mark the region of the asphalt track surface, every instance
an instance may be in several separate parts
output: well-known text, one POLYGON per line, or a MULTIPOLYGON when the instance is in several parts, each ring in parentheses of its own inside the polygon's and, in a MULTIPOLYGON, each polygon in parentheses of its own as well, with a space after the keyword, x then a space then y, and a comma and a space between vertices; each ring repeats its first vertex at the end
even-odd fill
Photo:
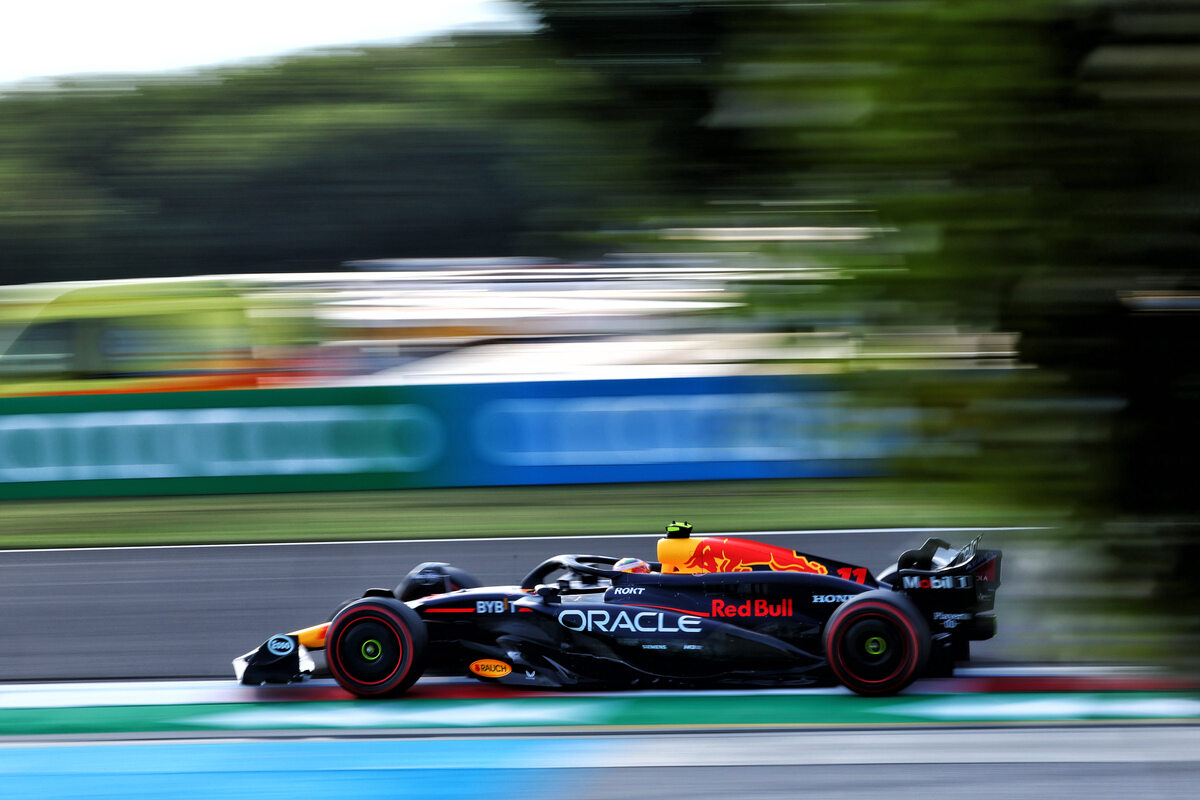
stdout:
MULTIPOLYGON (((448 561, 472 573, 485 584, 515 584, 540 560, 564 552, 653 558, 657 533, 643 536, 523 538, 295 544, 0 551, 0 638, 0 680, 16 681, 231 677, 230 659, 259 645, 271 634, 322 622, 342 600, 360 595, 368 587, 394 587, 410 568, 423 561, 448 561)), ((742 534, 879 571, 930 534, 963 545, 978 532, 971 529, 759 532, 742 534)), ((1009 576, 1019 575, 1020 554, 1011 548, 1003 530, 987 534, 987 545, 1005 549, 1005 586, 998 595, 998 611, 1003 623, 1005 594, 1016 591, 1009 576)), ((975 660, 1011 659, 1002 637, 975 645, 975 660)))
MULTIPOLYGON (((1200 724, 1029 724, 1015 721, 997 728, 968 723, 901 729, 740 730, 717 733, 619 733, 526 736, 505 734, 378 737, 365 731, 261 738, 230 732, 233 738, 178 741, 6 741, 0 744, 0 781, 4 796, 31 798, 119 797, 124 798, 324 798, 402 796, 407 800, 520 796, 554 791, 580 800, 710 798, 857 798, 879 794, 903 799, 973 795, 995 798, 1111 798, 1194 795, 1200 780, 1200 724)), ((515 583, 539 560, 564 551, 652 557, 656 533, 642 537, 610 537, 0 552, 0 601, 4 607, 0 675, 5 681, 213 677, 232 689, 229 660, 274 632, 320 621, 340 602, 371 586, 392 587, 413 564, 429 560, 452 561, 487 583, 515 583)), ((924 530, 743 534, 879 570, 926 537, 924 530)), ((1034 559, 1003 532, 993 532, 987 544, 1005 549, 1005 585, 997 607, 1004 620, 1004 596, 1021 592, 1021 575, 1034 559)), ((976 659, 1004 661, 1010 658, 1004 636, 976 647, 976 659)), ((975 532, 928 532, 961 545, 975 532)))

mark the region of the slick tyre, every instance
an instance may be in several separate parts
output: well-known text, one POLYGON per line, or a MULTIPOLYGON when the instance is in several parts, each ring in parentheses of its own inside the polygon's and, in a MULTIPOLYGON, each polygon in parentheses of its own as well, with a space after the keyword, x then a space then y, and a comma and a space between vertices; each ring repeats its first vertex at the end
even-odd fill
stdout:
POLYGON ((887 590, 876 590, 857 595, 837 608, 825 628, 823 639, 829 665, 837 680, 855 692, 864 695, 885 695, 899 692, 921 674, 928 658, 931 640, 928 625, 915 607, 906 597, 887 590))
POLYGON ((326 637, 327 668, 340 686, 359 697, 385 697, 400 694, 412 685, 423 672, 428 639, 423 622, 415 612, 403 603, 388 598, 368 597, 351 603, 337 612, 330 624, 326 637))
POLYGON ((354 597, 343 601, 337 605, 327 619, 331 621, 344 609, 353 603, 358 601, 362 597, 354 597))

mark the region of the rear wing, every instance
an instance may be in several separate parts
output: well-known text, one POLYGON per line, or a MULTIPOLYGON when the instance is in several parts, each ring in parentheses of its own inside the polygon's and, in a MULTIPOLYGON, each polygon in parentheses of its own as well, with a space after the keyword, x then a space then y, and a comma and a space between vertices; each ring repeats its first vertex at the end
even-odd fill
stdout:
POLYGON ((994 606, 995 593, 1000 585, 1002 551, 980 548, 982 536, 978 536, 962 548, 956 549, 942 539, 928 538, 921 548, 907 551, 900 556, 896 564, 879 575, 880 581, 916 597, 925 597, 939 607, 946 605, 960 606, 977 612, 991 610, 994 606))

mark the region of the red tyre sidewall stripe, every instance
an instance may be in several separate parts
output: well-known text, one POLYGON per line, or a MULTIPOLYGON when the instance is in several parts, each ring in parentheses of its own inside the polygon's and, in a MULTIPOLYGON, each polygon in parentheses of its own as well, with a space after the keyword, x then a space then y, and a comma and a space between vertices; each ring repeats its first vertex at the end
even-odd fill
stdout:
POLYGON ((882 603, 867 602, 853 606, 844 614, 834 620, 827 656, 831 667, 842 682, 847 683, 844 676, 850 676, 854 682, 867 686, 874 686, 890 682, 903 673, 905 679, 915 670, 917 649, 917 632, 905 615, 897 609, 882 603), (853 616, 860 618, 881 617, 885 619, 900 622, 908 634, 906 657, 902 660, 895 671, 883 679, 869 680, 858 676, 845 664, 841 662, 839 648, 845 634, 843 621, 853 616), (854 614, 861 609, 875 612, 863 617, 854 614))
POLYGON ((413 657, 413 650, 411 637, 403 620, 384 607, 372 606, 355 607, 353 622, 365 619, 375 619, 385 623, 396 632, 404 647, 405 652, 393 671, 380 680, 368 682, 351 678, 350 673, 341 662, 339 645, 349 626, 339 627, 333 648, 327 647, 331 669, 336 664, 336 672, 340 672, 351 683, 363 688, 364 693, 385 693, 390 687, 372 692, 369 688, 391 680, 402 667, 401 680, 411 666, 413 657), (381 614, 384 618, 370 614, 359 616, 358 611, 372 611, 381 614))

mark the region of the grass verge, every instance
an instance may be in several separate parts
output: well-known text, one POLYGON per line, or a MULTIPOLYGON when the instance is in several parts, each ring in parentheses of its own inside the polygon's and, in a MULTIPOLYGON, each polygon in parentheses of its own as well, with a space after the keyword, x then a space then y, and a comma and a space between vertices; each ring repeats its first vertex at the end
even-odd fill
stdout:
POLYGON ((990 493, 973 491, 962 482, 914 482, 891 478, 843 480, 781 480, 565 486, 458 488, 419 490, 61 500, 6 501, 0 505, 0 547, 9 548, 299 541, 573 534, 657 533, 671 519, 691 520, 698 533, 751 530, 912 526, 1054 525, 1059 519, 1052 513, 1023 506, 990 493))

